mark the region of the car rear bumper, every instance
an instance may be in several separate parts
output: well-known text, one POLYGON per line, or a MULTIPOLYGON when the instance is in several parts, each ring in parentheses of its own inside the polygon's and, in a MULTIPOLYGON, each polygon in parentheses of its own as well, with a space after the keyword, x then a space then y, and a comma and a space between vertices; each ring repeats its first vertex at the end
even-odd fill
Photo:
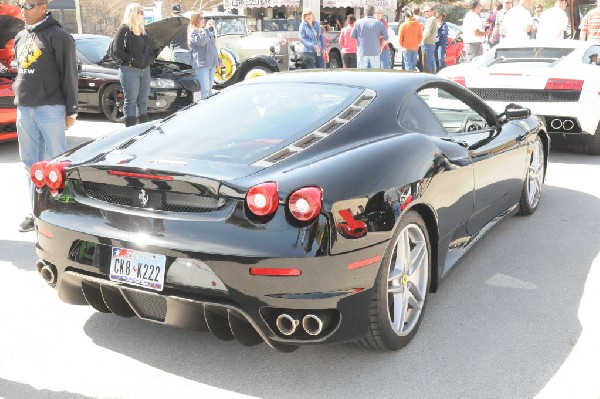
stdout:
POLYGON ((100 312, 112 312, 121 316, 135 316, 159 323, 198 330, 209 330, 220 339, 237 339, 246 346, 264 341, 278 349, 307 344, 332 343, 351 341, 361 338, 367 331, 371 296, 386 242, 367 248, 334 256, 309 251, 303 256, 281 257, 292 247, 307 244, 306 230, 300 228, 292 235, 274 230, 266 246, 259 244, 255 230, 244 226, 230 226, 229 234, 237 237, 239 246, 230 242, 219 251, 218 242, 200 242, 197 228, 203 222, 184 220, 147 221, 147 234, 136 234, 136 220, 108 211, 72 205, 36 212, 37 238, 37 253, 42 263, 54 269, 59 296, 63 301, 74 304, 90 304, 100 312), (109 279, 112 247, 125 248, 166 256, 165 288, 160 292, 109 279), (251 275, 250 268, 289 268, 301 271, 297 276, 251 275), (313 336, 302 329, 302 319, 308 315, 315 315, 325 322, 322 332, 313 336), (294 334, 285 335, 277 328, 276 320, 283 313, 300 322, 294 334), (366 259, 376 260, 364 267, 350 268, 351 263, 366 259), (249 253, 255 241, 256 254, 249 253), (119 225, 118 218, 127 219, 119 225), (198 248, 212 248, 202 252, 198 248))

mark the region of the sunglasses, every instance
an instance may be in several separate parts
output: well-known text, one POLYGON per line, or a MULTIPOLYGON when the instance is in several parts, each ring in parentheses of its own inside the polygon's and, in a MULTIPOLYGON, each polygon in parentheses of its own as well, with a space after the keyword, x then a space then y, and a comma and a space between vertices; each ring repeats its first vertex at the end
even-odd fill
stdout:
POLYGON ((31 10, 37 6, 43 5, 45 3, 23 3, 25 4, 20 4, 19 7, 23 10, 31 10))

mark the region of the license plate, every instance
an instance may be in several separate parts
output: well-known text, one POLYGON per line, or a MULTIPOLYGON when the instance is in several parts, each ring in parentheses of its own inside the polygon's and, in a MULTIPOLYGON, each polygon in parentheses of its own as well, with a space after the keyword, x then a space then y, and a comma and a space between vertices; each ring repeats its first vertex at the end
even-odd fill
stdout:
POLYGON ((194 92, 193 93, 193 101, 196 102, 200 101, 201 97, 201 93, 198 91, 194 92))
POLYGON ((159 291, 163 290, 164 283, 166 256, 160 255, 139 251, 132 250, 123 248, 113 247, 109 277, 111 281, 117 281, 148 288, 159 291))

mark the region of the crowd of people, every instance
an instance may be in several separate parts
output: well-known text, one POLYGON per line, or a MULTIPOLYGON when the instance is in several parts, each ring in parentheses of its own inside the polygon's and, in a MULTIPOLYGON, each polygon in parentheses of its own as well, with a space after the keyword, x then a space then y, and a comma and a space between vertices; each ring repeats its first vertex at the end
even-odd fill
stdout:
MULTIPOLYGON (((462 39, 465 47, 466 61, 483 54, 484 49, 494 46, 503 41, 518 41, 531 39, 554 40, 567 38, 568 18, 565 11, 569 0, 556 0, 553 6, 546 10, 541 3, 532 8, 532 0, 518 0, 517 5, 513 4, 514 0, 503 0, 496 3, 492 12, 485 19, 481 17, 482 3, 478 0, 472 0, 469 4, 469 10, 464 16, 462 26, 463 30, 462 39)), ((403 69, 434 73, 446 67, 446 50, 449 40, 445 13, 435 11, 434 5, 426 5, 422 9, 415 7, 411 10, 406 7, 402 10, 404 19, 398 30, 399 47, 402 51, 403 69)), ((340 43, 344 68, 392 68, 387 33, 387 21, 381 8, 369 6, 365 8, 366 16, 358 21, 353 14, 347 15, 345 27, 341 30, 340 43), (375 60, 377 53, 377 42, 379 42, 379 61, 375 60)), ((596 7, 588 12, 583 18, 580 27, 580 40, 600 41, 600 7, 596 7)), ((312 46, 310 42, 302 42, 307 46, 312 46)))

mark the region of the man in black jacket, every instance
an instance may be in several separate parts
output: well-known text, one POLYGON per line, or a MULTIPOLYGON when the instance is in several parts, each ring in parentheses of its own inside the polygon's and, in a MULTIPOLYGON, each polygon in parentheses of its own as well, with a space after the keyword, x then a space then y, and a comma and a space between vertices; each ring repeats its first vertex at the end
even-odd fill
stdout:
MULTIPOLYGON (((75 123, 78 108, 77 101, 78 75, 74 40, 47 11, 47 0, 20 0, 19 4, 26 25, 24 29, 17 34, 14 46, 18 69, 18 73, 13 88, 17 110, 17 129, 21 161, 28 172, 33 163, 53 158, 67 150, 65 131, 75 123)), ((34 220, 31 212, 19 226, 19 231, 30 231, 34 229, 34 220)), ((34 188, 27 172, 31 207, 33 207, 34 188)))

